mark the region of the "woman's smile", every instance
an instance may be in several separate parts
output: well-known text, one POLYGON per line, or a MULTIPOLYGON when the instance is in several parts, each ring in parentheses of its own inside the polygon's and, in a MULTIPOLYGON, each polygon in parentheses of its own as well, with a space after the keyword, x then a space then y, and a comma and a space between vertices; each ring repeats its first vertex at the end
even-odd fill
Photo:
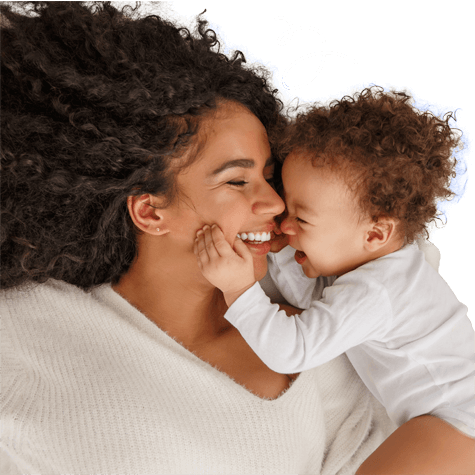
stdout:
POLYGON ((236 235, 237 238, 242 240, 249 250, 259 256, 265 255, 270 251, 272 243, 276 236, 274 232, 276 224, 274 223, 269 223, 268 225, 259 228, 259 230, 241 232, 236 235))
POLYGON ((271 246, 270 242, 268 241, 260 243, 256 242, 244 242, 247 247, 253 252, 257 255, 260 256, 264 255, 270 252, 271 246))

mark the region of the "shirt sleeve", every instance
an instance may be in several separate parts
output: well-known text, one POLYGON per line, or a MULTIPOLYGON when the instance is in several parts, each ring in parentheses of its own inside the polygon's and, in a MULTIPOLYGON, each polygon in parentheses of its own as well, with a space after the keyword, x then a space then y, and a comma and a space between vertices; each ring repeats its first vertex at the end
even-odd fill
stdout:
POLYGON ((268 255, 268 273, 275 286, 286 302, 300 309, 307 309, 313 300, 321 298, 324 288, 331 285, 335 281, 336 277, 330 277, 308 278, 304 273, 301 266, 296 262, 294 256, 296 250, 288 246, 278 253, 268 255))
POLYGON ((270 369, 280 373, 289 374, 310 369, 329 361, 364 341, 382 338, 390 328, 392 317, 390 301, 384 288, 375 281, 366 282, 357 276, 349 276, 350 273, 337 280, 333 286, 325 289, 322 299, 312 301, 310 307, 299 315, 288 317, 284 311, 280 311, 278 305, 272 304, 258 283, 249 289, 234 302, 224 317, 236 327, 253 350, 270 369))

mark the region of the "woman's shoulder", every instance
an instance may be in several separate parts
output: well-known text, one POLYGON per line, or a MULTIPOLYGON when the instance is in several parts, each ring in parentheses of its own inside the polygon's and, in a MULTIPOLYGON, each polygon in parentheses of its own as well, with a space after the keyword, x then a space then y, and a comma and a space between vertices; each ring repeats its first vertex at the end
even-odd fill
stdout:
MULTIPOLYGON (((71 284, 57 280, 50 279, 44 283, 29 283, 14 289, 3 289, 0 293, 0 310, 2 317, 2 341, 5 345, 2 349, 2 355, 8 354, 15 360, 19 361, 23 358, 39 360, 54 358, 58 358, 67 353, 81 352, 81 347, 94 347, 103 343, 109 334, 117 329, 117 310, 107 303, 102 302, 100 298, 101 287, 108 287, 109 292, 113 292, 108 284, 87 292, 71 284)), ((118 333, 125 333, 122 328, 118 333)))
POLYGON ((0 291, 0 300, 7 305, 11 305, 15 302, 26 301, 33 299, 47 299, 50 297, 67 294, 73 294, 82 295, 87 293, 78 287, 63 281, 52 279, 48 279, 46 282, 42 283, 28 281, 17 287, 2 289, 0 291))
POLYGON ((88 293, 81 289, 75 286, 59 280, 50 279, 44 283, 40 283, 28 282, 16 288, 4 289, 0 290, 0 305, 4 319, 11 320, 18 325, 32 320, 41 319, 45 317, 51 318, 56 314, 62 314, 65 312, 76 313, 81 302, 88 299, 88 293))

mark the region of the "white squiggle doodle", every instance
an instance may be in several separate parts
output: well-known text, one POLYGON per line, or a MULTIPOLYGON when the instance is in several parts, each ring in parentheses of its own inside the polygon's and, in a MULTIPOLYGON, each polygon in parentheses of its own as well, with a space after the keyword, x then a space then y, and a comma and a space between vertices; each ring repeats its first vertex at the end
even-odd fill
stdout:
POLYGON ((323 47, 323 51, 308 54, 296 60, 284 71, 282 78, 282 85, 287 89, 292 90, 299 89, 308 85, 316 78, 322 69, 325 62, 326 54, 332 54, 336 56, 340 56, 342 58, 348 59, 355 64, 359 63, 345 54, 332 51, 327 51, 327 44, 325 40, 325 36, 319 29, 312 26, 299 26, 298 28, 294 28, 291 21, 284 16, 279 16, 274 18, 274 21, 280 20, 284 20, 289 24, 290 29, 283 32, 277 39, 277 44, 280 46, 284 46, 291 40, 294 35, 294 31, 305 30, 309 30, 316 31, 322 39, 323 47), (317 56, 322 54, 322 61, 316 73, 306 82, 297 86, 289 87, 285 84, 285 78, 287 74, 297 63, 313 56, 317 56), (288 39, 284 41, 281 40, 285 35, 289 35, 288 39))

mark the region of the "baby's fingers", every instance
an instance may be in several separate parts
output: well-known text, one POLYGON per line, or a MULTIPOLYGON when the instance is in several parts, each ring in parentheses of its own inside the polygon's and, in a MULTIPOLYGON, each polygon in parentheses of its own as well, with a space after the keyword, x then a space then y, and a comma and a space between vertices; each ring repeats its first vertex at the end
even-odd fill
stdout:
POLYGON ((197 234, 194 245, 194 252, 197 258, 199 266, 205 265, 209 262, 209 258, 208 253, 206 247, 204 235, 203 231, 199 230, 197 234))
POLYGON ((220 256, 215 246, 215 244, 212 237, 210 225, 206 225, 203 227, 204 235, 204 240, 206 248, 207 253, 210 260, 211 261, 218 259, 220 256))
POLYGON ((242 258, 246 261, 252 260, 252 256, 251 252, 241 239, 237 238, 234 243, 234 251, 242 258))
POLYGON ((230 245, 226 240, 222 231, 216 224, 211 227, 211 233, 214 244, 217 251, 220 256, 225 257, 234 255, 234 251, 230 245))

